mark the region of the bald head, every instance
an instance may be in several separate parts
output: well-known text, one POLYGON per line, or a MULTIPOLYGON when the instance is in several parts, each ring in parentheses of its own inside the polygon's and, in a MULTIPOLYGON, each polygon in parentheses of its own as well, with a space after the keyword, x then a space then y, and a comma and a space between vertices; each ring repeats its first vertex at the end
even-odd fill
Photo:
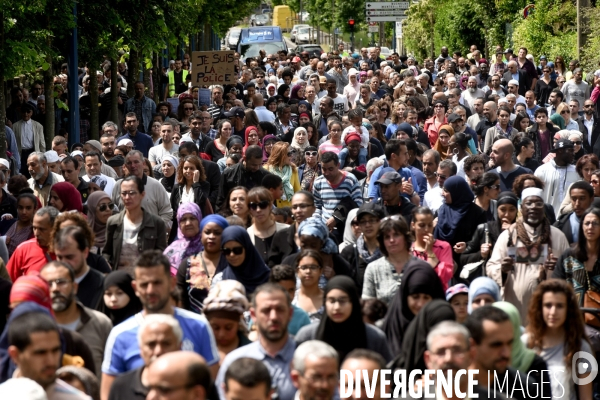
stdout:
POLYGON ((210 371, 204 359, 196 353, 189 351, 178 351, 165 354, 160 357, 148 367, 148 373, 147 378, 150 391, 147 398, 155 398, 158 392, 156 388, 181 388, 186 391, 187 396, 185 398, 196 400, 205 400, 211 383, 210 371))
POLYGON ((254 95, 252 99, 252 103, 255 107, 264 105, 264 98, 262 94, 258 93, 254 95))
POLYGON ((514 61, 509 61, 507 65, 510 69, 512 67, 517 67, 517 63, 513 60, 514 61))
POLYGON ((512 143, 509 139, 499 139, 494 143, 493 148, 497 149, 499 153, 505 154, 507 152, 511 154, 514 153, 514 147, 512 143))

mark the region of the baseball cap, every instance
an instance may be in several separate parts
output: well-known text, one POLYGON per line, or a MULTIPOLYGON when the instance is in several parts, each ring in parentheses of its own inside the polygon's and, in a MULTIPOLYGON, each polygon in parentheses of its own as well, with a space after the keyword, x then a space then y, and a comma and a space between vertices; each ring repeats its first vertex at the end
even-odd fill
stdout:
POLYGON ((463 118, 459 115, 455 113, 451 113, 447 118, 447 119, 449 123, 455 122, 461 120, 463 120, 463 118))
POLYGON ((487 59, 483 58, 480 58, 479 60, 479 64, 486 64, 487 66, 488 62, 487 59))
POLYGON ((292 59, 292 62, 301 62, 301 61, 300 57, 296 56, 292 59))
POLYGON ((543 55, 538 58, 541 60, 547 60, 547 57, 544 55, 543 55))
POLYGON ((368 202, 370 203, 365 203, 359 207, 356 217, 357 220, 360 220, 361 216, 366 214, 371 215, 379 219, 383 219, 385 216, 385 212, 382 206, 377 204, 373 202, 368 202))
POLYGON ((237 117, 243 118, 245 117, 245 113, 243 109, 240 107, 235 106, 237 107, 232 107, 229 111, 225 112, 224 115, 226 118, 237 117))
POLYGON ((513 49, 511 48, 507 48, 504 52, 504 54, 511 54, 513 53, 513 49))
POLYGON ((388 185, 394 183, 401 183, 402 181, 402 177, 398 172, 394 171, 388 171, 383 174, 380 179, 379 179, 374 183, 379 184, 384 184, 388 185))
POLYGON ((446 301, 450 301, 453 297, 459 294, 466 294, 468 295, 469 290, 467 286, 464 284, 456 284, 456 285, 449 287, 446 291, 446 301))
POLYGON ((118 156, 115 156, 109 160, 108 161, 108 165, 112 167, 119 167, 124 165, 124 157, 120 155, 116 155, 118 156))
POLYGON ((554 145, 553 149, 550 150, 550 152, 555 153, 559 150, 562 149, 574 148, 573 144, 570 140, 566 139, 559 139, 554 145))

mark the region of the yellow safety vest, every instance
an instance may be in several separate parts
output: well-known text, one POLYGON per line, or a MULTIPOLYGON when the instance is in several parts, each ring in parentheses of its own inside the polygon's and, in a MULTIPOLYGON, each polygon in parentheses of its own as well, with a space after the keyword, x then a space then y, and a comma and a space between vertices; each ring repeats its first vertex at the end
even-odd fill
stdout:
MULTIPOLYGON (((175 94, 175 89, 174 70, 168 72, 169 88, 169 97, 173 97, 176 93, 175 94)), ((185 84, 185 81, 188 74, 188 70, 182 69, 183 72, 182 77, 182 83, 185 84)))

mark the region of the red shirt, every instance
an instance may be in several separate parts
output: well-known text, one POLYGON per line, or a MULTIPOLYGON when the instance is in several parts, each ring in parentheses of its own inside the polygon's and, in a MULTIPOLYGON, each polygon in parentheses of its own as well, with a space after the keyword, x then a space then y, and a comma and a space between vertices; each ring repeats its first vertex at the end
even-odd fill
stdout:
POLYGON ((54 260, 56 259, 55 255, 40 247, 36 239, 34 238, 21 243, 18 247, 8 261, 7 269, 12 281, 15 282, 19 276, 33 274, 37 275, 42 268, 49 262, 49 259, 54 260))

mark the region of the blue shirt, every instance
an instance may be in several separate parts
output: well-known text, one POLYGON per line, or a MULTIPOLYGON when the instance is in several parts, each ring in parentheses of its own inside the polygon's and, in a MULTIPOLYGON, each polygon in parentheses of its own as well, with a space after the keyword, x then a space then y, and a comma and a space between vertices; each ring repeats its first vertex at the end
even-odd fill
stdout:
POLYGON ((246 357, 256 359, 262 361, 269 371, 272 379, 272 387, 277 390, 279 400, 293 400, 296 392, 290 376, 291 366, 296 345, 295 341, 290 335, 287 342, 283 348, 273 357, 266 353, 259 340, 245 346, 236 349, 229 353, 222 362, 214 385, 218 388, 220 399, 226 399, 223 387, 225 374, 230 365, 237 359, 246 357))
MULTIPOLYGON (((142 313, 138 313, 114 327, 111 331, 106 343, 102 372, 112 376, 119 375, 145 365, 141 356, 137 336, 138 330, 144 319, 142 313)), ((179 323, 183 333, 182 350, 193 351, 204 357, 209 366, 219 362, 220 358, 212 331, 205 317, 201 315, 175 307, 174 316, 179 323)))
POLYGON ((578 243, 578 238, 579 230, 581 222, 580 218, 578 218, 574 211, 569 218, 570 221, 573 240, 573 243, 578 243))
MULTIPOLYGON (((383 169, 389 167, 387 160, 384 160, 384 164, 376 169, 373 173, 369 182, 368 197, 372 199, 376 199, 380 197, 380 190, 379 185, 374 183, 382 176, 385 171, 382 172, 383 169)), ((420 189, 419 185, 417 181, 409 168, 401 168, 397 171, 404 179, 408 180, 410 178, 415 192, 419 193, 420 189)), ((402 195, 410 199, 411 196, 403 193, 402 195)))
POLYGON ((117 139, 117 143, 123 139, 130 139, 133 143, 133 149, 141 151, 144 157, 148 158, 149 149, 153 147, 154 143, 151 137, 144 133, 138 131, 135 136, 132 136, 128 133, 122 136, 117 139))

